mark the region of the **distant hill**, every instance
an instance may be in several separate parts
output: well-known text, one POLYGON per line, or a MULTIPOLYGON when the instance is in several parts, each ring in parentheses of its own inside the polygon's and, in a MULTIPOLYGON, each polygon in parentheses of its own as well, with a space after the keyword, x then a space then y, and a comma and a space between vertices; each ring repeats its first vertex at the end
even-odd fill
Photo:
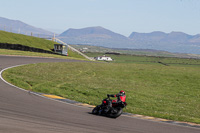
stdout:
POLYGON ((194 36, 189 35, 181 32, 172 32, 168 34, 163 32, 157 31, 158 32, 146 33, 140 33, 134 32, 128 37, 132 40, 135 41, 139 41, 143 42, 148 41, 156 42, 160 42, 164 41, 162 42, 178 43, 183 43, 190 42, 188 41, 194 37, 194 36))
POLYGON ((200 54, 200 34, 194 36, 186 34, 182 32, 176 32, 166 33, 159 31, 157 31, 149 33, 140 33, 134 32, 128 37, 126 37, 117 33, 111 31, 102 27, 87 27, 89 28, 77 29, 69 29, 59 35, 59 38, 67 43, 72 44, 80 44, 84 45, 101 46, 111 48, 119 48, 140 49, 150 49, 161 50, 178 53, 185 53, 200 54))
POLYGON ((32 35, 37 36, 44 36, 51 35, 52 37, 53 33, 40 28, 37 28, 33 26, 29 25, 18 20, 13 20, 1 17, 0 18, 0 30, 16 33, 24 34, 27 35, 31 35, 32 32, 32 35))
POLYGON ((158 31, 154 31, 156 32, 148 33, 140 33, 134 32, 128 37, 133 41, 137 42, 138 41, 159 41, 166 37, 168 35, 166 33, 158 31))
POLYGON ((124 36, 117 33, 115 33, 109 30, 99 26, 100 27, 91 27, 80 29, 69 29, 64 32, 61 34, 59 36, 60 39, 70 44, 81 44, 99 46, 112 47, 116 48, 123 47, 127 47, 131 44, 130 39, 124 36))
POLYGON ((152 49, 170 51, 168 52, 186 53, 200 54, 200 34, 192 36, 193 35, 189 35, 182 32, 176 32, 166 33, 158 31, 157 32, 147 33, 141 33, 133 32, 129 37, 129 39, 131 39, 133 43, 134 44, 138 44, 143 47, 140 48, 143 48, 152 49))

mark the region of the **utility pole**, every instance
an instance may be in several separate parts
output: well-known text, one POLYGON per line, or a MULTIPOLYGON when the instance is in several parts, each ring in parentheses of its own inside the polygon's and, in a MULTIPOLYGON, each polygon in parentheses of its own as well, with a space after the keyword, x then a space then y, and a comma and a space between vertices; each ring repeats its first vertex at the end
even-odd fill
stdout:
POLYGON ((52 39, 52 41, 55 41, 55 32, 54 35, 52 39))

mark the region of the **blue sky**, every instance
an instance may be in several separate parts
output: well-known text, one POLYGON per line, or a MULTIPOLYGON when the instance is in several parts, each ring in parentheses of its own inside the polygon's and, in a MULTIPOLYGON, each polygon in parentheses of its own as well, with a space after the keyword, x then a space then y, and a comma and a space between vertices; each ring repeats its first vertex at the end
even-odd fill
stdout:
POLYGON ((76 28, 74 29, 96 26, 101 26, 108 29, 126 36, 128 36, 133 32, 139 32, 146 33, 156 31, 162 31, 168 33, 174 31, 179 31, 184 32, 188 34, 194 35, 200 33, 200 0, 0 0, 0 17, 3 17, 16 20, 19 20, 36 27, 46 29, 55 32, 60 33, 70 28, 76 28))

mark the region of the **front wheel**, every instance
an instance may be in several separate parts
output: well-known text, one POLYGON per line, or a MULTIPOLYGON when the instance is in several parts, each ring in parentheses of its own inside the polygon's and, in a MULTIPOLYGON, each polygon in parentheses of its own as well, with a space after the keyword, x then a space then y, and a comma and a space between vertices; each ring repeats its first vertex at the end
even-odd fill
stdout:
POLYGON ((112 114, 112 111, 111 114, 108 115, 112 118, 116 118, 119 117, 122 113, 123 112, 122 108, 118 107, 120 108, 115 108, 112 114))
POLYGON ((98 114, 99 112, 99 107, 98 106, 96 107, 92 110, 92 114, 98 114))

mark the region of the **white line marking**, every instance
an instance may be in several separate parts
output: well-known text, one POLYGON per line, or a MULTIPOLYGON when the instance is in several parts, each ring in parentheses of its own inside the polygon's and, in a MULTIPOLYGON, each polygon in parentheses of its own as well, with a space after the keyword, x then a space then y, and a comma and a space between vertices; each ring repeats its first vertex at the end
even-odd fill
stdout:
MULTIPOLYGON (((21 64, 23 65, 18 65, 5 68, 4 69, 0 71, 0 79, 7 84, 18 89, 26 92, 31 92, 29 91, 24 89, 16 86, 10 83, 3 79, 2 74, 5 70, 10 69, 16 67, 27 65, 28 64, 21 64)), ((69 103, 55 99, 49 98, 42 95, 35 93, 31 93, 33 94, 44 98, 59 102, 74 106, 84 108, 89 108, 85 106, 82 106, 74 104, 69 103)))
POLYGON ((11 86, 21 90, 24 91, 29 92, 27 90, 23 89, 12 84, 3 79, 2 75, 3 71, 7 70, 8 69, 20 66, 27 65, 25 64, 21 64, 23 65, 18 65, 5 68, 4 69, 0 71, 0 79, 6 83, 7 84, 11 86))

